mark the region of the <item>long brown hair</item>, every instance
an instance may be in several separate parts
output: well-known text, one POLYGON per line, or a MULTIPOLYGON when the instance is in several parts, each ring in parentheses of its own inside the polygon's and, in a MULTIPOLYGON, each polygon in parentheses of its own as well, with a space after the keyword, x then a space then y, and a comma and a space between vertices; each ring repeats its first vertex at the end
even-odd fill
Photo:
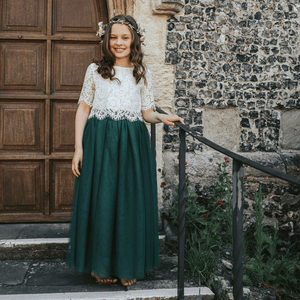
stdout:
MULTIPOLYGON (((134 18, 128 15, 118 15, 114 17, 109 21, 122 20, 129 23, 133 26, 135 30, 133 30, 128 26, 132 36, 131 50, 130 55, 130 60, 134 67, 133 70, 133 76, 138 84, 142 77, 146 84, 146 69, 142 59, 144 55, 141 48, 141 44, 140 37, 136 31, 138 26, 134 18)), ((97 72, 105 79, 110 78, 110 80, 115 80, 115 71, 113 67, 114 65, 115 59, 114 55, 110 52, 110 40, 111 28, 114 23, 110 24, 108 23, 106 27, 105 33, 102 42, 102 48, 103 58, 99 61, 93 60, 98 66, 97 72)))

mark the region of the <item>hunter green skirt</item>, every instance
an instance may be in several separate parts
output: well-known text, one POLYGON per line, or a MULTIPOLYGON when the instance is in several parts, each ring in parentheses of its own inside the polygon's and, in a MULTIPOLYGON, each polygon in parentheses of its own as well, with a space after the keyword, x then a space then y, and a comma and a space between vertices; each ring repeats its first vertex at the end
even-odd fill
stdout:
POLYGON ((158 215, 155 154, 151 145, 148 132, 144 123, 140 121, 131 122, 127 120, 114 121, 110 117, 102 120, 93 117, 87 121, 83 136, 83 160, 80 178, 76 178, 74 193, 73 208, 70 232, 70 238, 67 256, 67 264, 71 267, 75 266, 78 272, 90 271, 101 277, 135 278, 140 279, 154 267, 159 265, 158 215))

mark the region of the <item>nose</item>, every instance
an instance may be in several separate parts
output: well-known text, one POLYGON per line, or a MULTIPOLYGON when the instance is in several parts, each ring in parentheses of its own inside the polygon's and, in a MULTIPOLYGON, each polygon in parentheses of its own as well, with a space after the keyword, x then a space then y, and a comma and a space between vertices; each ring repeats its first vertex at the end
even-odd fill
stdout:
POLYGON ((117 45, 122 45, 122 38, 120 36, 117 40, 117 45))

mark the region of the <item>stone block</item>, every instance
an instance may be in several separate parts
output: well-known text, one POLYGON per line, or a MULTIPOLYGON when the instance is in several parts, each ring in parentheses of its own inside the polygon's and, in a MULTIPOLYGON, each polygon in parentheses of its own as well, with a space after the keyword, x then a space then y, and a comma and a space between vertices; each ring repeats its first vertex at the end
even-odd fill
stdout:
MULTIPOLYGON (((240 121, 238 109, 234 108, 228 109, 208 109, 204 110, 203 115, 203 121, 204 127, 203 136, 207 138, 213 142, 230 150, 236 151, 238 150, 240 134, 240 121)), ((208 147, 204 147, 204 151, 208 151, 208 147)))
POLYGON ((0 224, 0 240, 10 239, 14 239, 18 238, 26 225, 27 224, 0 224))
POLYGON ((34 224, 26 224, 18 237, 20 239, 26 239, 31 238, 29 239, 48 238, 68 238, 69 236, 69 232, 70 224, 68 223, 60 223, 56 224, 39 224, 39 227, 34 224))
POLYGON ((29 272, 27 283, 27 286, 43 286, 47 285, 52 286, 71 286, 77 284, 77 285, 94 284, 95 280, 90 274, 86 272, 79 275, 74 268, 70 269, 68 265, 64 261, 56 260, 53 261, 46 261, 36 262, 29 272))
MULTIPOLYGON (((268 153, 266 156, 266 152, 256 152, 252 153, 241 153, 239 154, 262 165, 275 169, 282 172, 285 172, 285 165, 284 161, 286 157, 283 153, 280 155, 276 153, 268 153)), ((265 173, 254 168, 250 167, 251 168, 245 168, 244 171, 244 175, 249 176, 253 176, 257 178, 259 178, 272 177, 266 173, 265 173)))
POLYGON ((0 285, 19 285, 23 283, 26 274, 30 265, 30 261, 1 261, 0 264, 0 270, 1 268, 0 277, 0 285))
MULTIPOLYGON (((210 185, 214 182, 217 175, 217 171, 218 163, 222 163, 224 160, 224 154, 214 151, 208 151, 204 152, 199 152, 198 154, 192 153, 186 153, 186 161, 187 163, 186 168, 186 172, 191 182, 194 183, 201 181, 201 185, 210 185)), ((179 167, 178 166, 179 161, 177 158, 178 153, 170 152, 164 152, 163 155, 164 167, 164 171, 166 174, 165 180, 169 183, 178 184, 179 167)), ((228 172, 232 174, 231 163, 228 168, 228 172)))
POLYGON ((292 110, 290 111, 286 111, 282 112, 281 117, 281 143, 282 149, 299 150, 300 150, 300 111, 298 110, 292 110))
POLYGON ((153 12, 154 14, 173 15, 179 12, 184 6, 183 0, 155 0, 157 1, 153 1, 153 12))
MULTIPOLYGON (((203 151, 205 152, 194 151, 198 153, 186 153, 186 173, 192 183, 199 183, 203 186, 208 186, 214 183, 218 174, 217 169, 219 163, 223 163, 225 155, 216 151, 203 151)), ((299 175, 298 171, 293 171, 297 165, 299 165, 300 154, 297 150, 295 153, 284 151, 281 154, 273 153, 258 152, 252 153, 238 153, 238 154, 263 165, 285 173, 287 166, 287 173, 295 177, 299 175)), ((178 152, 164 152, 162 158, 164 162, 164 171, 166 174, 165 180, 169 183, 178 184, 179 167, 178 166, 179 161, 177 158, 178 152)), ((268 174, 251 167, 249 168, 244 168, 244 175, 253 177, 259 180, 273 177, 268 174)), ((232 174, 232 163, 230 162, 227 168, 227 173, 232 174)))

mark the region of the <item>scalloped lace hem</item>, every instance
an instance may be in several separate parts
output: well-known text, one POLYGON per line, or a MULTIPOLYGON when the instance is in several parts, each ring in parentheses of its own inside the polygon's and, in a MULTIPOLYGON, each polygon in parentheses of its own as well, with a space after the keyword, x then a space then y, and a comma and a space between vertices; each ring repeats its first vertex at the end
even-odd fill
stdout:
POLYGON ((89 118, 95 117, 100 120, 102 120, 108 117, 109 117, 115 121, 123 120, 126 119, 130 121, 130 122, 139 121, 137 120, 144 122, 144 120, 140 114, 127 111, 116 111, 110 110, 104 109, 106 110, 97 110, 95 109, 90 113, 89 118))
POLYGON ((150 103, 146 106, 143 106, 142 109, 142 111, 146 111, 152 108, 153 108, 154 111, 156 111, 156 107, 154 103, 150 103))

